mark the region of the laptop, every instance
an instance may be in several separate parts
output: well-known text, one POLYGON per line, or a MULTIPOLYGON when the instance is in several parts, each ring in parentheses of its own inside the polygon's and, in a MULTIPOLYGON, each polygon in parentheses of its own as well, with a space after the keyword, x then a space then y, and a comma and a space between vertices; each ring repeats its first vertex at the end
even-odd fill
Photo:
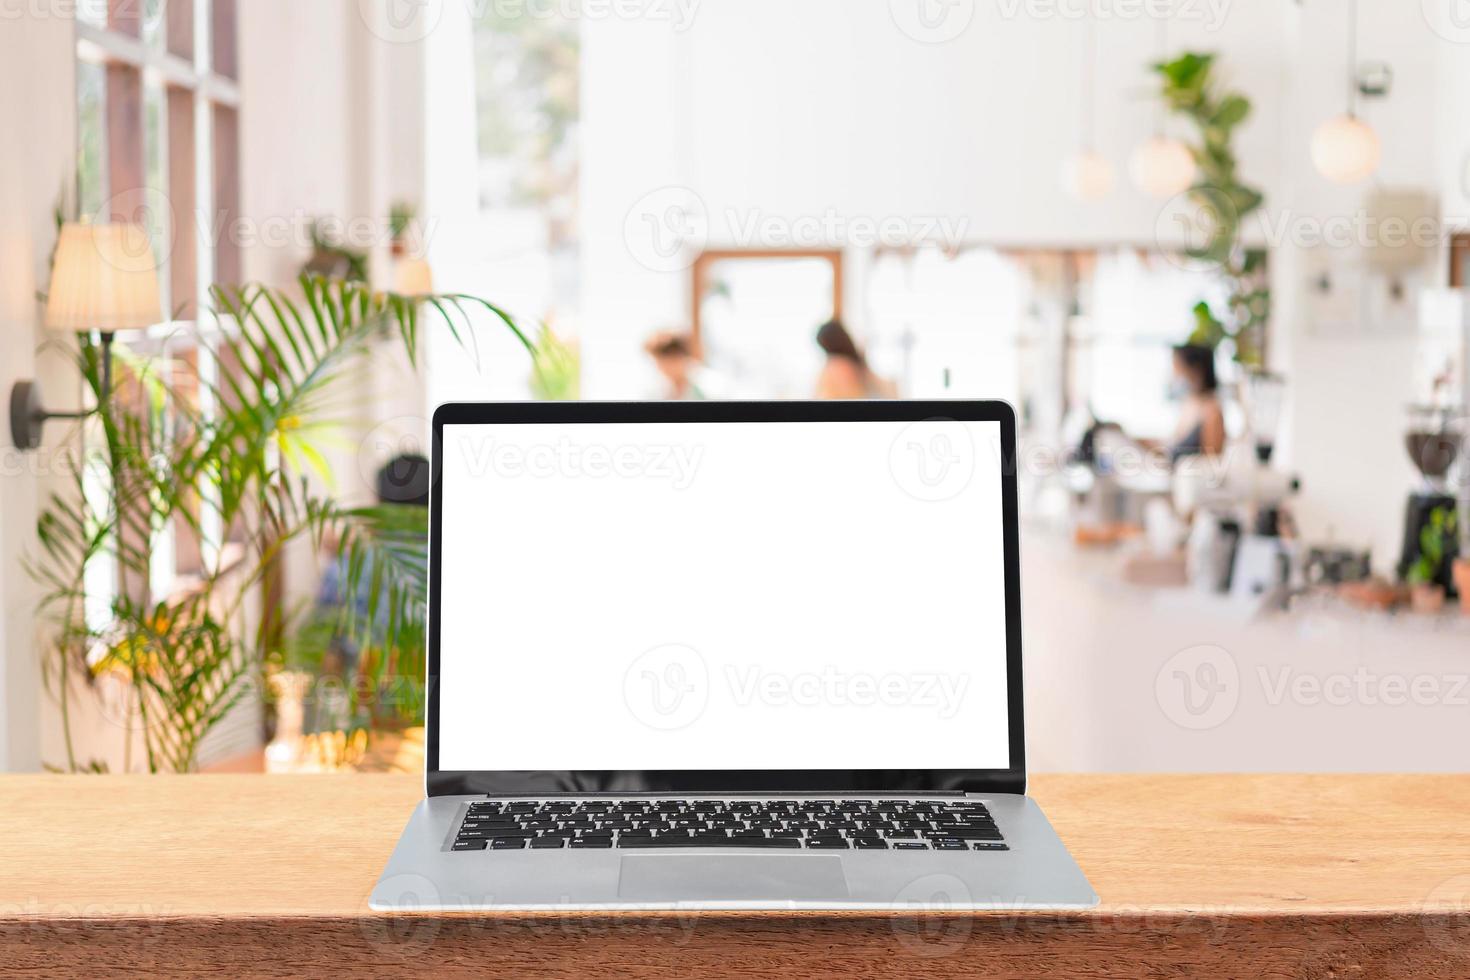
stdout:
POLYGON ((888 402, 447 404, 433 415, 425 798, 417 806, 369 900, 375 910, 1063 909, 1093 906, 1098 898, 1037 804, 1026 795, 1014 411, 994 401, 888 402))

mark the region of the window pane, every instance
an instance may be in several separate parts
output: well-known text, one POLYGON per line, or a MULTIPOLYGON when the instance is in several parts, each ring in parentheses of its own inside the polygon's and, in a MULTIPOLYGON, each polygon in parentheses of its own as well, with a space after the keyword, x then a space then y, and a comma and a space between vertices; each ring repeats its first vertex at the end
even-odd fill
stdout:
POLYGON ((238 71, 236 41, 236 0, 213 0, 212 7, 211 32, 212 70, 216 73, 232 79, 238 77, 238 71))
POLYGON ((223 285, 236 285, 242 282, 243 271, 239 236, 231 233, 239 217, 238 142, 238 113, 225 105, 214 105, 213 110, 213 219, 224 233, 217 235, 214 282, 223 285))
POLYGON ((194 319, 197 315, 198 283, 197 198, 195 155, 195 103, 192 93, 184 89, 170 88, 167 94, 168 176, 168 195, 172 205, 169 265, 170 311, 180 319, 194 319))
POLYGON ((78 0, 76 7, 76 19, 80 23, 95 27, 106 27, 108 20, 108 12, 111 0, 78 0))
POLYGON ((136 221, 141 219, 137 213, 146 198, 146 183, 142 81, 139 71, 131 66, 113 63, 106 66, 106 135, 108 150, 108 196, 97 219, 105 221, 136 221))
POLYGON ((822 367, 822 357, 814 339, 817 328, 834 314, 834 264, 821 257, 717 259, 704 267, 699 342, 705 362, 727 382, 730 390, 719 395, 748 397, 801 398, 813 396, 822 367))
POLYGON ((109 0, 106 24, 108 28, 133 37, 141 37, 145 0, 109 0))
POLYGON ((105 71, 102 65, 79 60, 77 82, 78 90, 78 198, 80 215, 94 215, 108 195, 105 111, 105 71))
POLYGON ((194 55, 194 14, 195 0, 168 0, 165 12, 166 34, 166 47, 169 52, 192 62, 194 55))
POLYGON ((1030 290, 1023 268, 1014 260, 991 249, 974 248, 951 257, 931 248, 911 254, 888 254, 878 258, 869 281, 867 301, 874 327, 868 354, 879 373, 896 379, 906 397, 970 397, 1003 398, 1017 403, 1021 373, 1020 338, 1027 319, 1030 290))
MULTIPOLYGON (((167 30, 168 26, 165 19, 165 0, 132 0, 133 5, 141 8, 141 35, 145 45, 152 50, 160 51, 164 49, 167 30)), ((182 3, 188 0, 178 0, 182 3)))
MULTIPOLYGON (((170 214, 172 210, 168 187, 167 124, 164 89, 161 84, 151 80, 145 82, 144 95, 145 138, 144 145, 146 185, 149 190, 143 210, 136 216, 147 228, 155 256, 161 264, 158 271, 161 300, 166 301, 170 294, 168 260, 172 240, 173 226, 170 214)), ((169 311, 167 302, 161 302, 166 317, 169 311)))

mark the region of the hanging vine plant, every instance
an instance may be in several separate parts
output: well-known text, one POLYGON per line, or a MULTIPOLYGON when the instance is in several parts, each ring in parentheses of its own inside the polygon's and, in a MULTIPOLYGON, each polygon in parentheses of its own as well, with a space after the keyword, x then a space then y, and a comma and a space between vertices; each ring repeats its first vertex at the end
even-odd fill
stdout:
POLYGON ((1217 266, 1231 285, 1225 310, 1216 311, 1203 301, 1195 306, 1190 343, 1216 348, 1229 341, 1237 361, 1248 367, 1259 367, 1263 361, 1265 329, 1270 316, 1271 300, 1267 276, 1267 250, 1247 247, 1241 241, 1242 222, 1265 203, 1262 191, 1241 181, 1233 143, 1236 130, 1250 117, 1251 101, 1241 93, 1225 89, 1216 76, 1214 53, 1189 53, 1151 66, 1160 81, 1160 96, 1170 112, 1191 122, 1196 138, 1187 142, 1197 166, 1196 182, 1188 191, 1201 240, 1187 250, 1191 257, 1217 266))

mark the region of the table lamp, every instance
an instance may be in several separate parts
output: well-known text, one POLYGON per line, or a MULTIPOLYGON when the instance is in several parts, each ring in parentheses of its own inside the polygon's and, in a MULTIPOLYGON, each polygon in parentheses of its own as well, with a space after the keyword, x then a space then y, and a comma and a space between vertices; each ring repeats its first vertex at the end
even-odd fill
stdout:
MULTIPOLYGON (((147 231, 141 225, 64 223, 55 252, 44 320, 51 330, 72 333, 98 332, 102 347, 102 370, 101 401, 107 400, 111 389, 111 346, 116 331, 145 328, 162 320, 156 262, 147 231)), ((34 381, 19 381, 12 387, 10 407, 12 441, 18 449, 33 449, 40 445, 43 423, 52 418, 86 418, 99 409, 79 412, 49 412, 41 407, 39 389, 34 381)))

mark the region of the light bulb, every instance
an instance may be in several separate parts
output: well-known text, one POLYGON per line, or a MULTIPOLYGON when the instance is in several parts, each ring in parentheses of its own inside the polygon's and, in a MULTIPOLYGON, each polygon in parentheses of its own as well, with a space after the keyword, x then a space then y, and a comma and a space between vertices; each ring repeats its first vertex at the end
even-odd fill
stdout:
POLYGON ((1316 131, 1311 142, 1311 154, 1314 165, 1323 176, 1336 183, 1345 184, 1357 183, 1372 175, 1378 168, 1381 158, 1381 141, 1373 128, 1350 114, 1327 119, 1316 131))
POLYGON ((1196 165, 1190 150, 1180 141, 1161 136, 1155 136, 1146 141, 1135 150, 1130 162, 1130 172, 1136 185, 1147 194, 1159 198, 1169 198, 1181 193, 1191 187, 1196 171, 1196 165))
POLYGON ((1110 193, 1114 185, 1114 177, 1112 165, 1105 157, 1095 151, 1085 150, 1068 160, 1063 168, 1062 179, 1063 187, 1078 200, 1089 201, 1101 199, 1110 193))

